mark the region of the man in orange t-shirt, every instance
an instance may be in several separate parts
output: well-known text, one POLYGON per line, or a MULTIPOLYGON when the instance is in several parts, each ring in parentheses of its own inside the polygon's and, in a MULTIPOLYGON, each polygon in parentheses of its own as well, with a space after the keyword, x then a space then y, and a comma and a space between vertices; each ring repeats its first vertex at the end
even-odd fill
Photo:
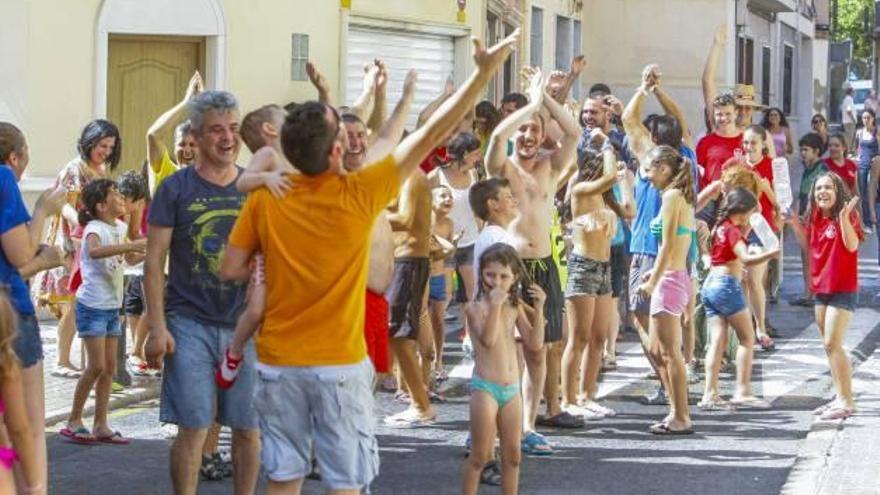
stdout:
POLYGON ((256 339, 259 378, 254 401, 262 427, 263 468, 268 474, 270 492, 298 492, 311 469, 310 454, 312 446, 327 490, 342 493, 360 493, 378 473, 378 455, 372 415, 372 384, 374 373, 367 355, 363 332, 370 235, 375 218, 398 193, 401 183, 417 168, 419 163, 460 121, 508 55, 518 36, 518 32, 486 51, 476 42, 475 59, 477 70, 459 90, 419 129, 407 137, 391 154, 373 165, 352 173, 344 173, 343 164, 347 135, 336 110, 319 102, 303 103, 288 114, 282 130, 282 146, 285 156, 301 173, 290 177, 293 187, 282 199, 276 199, 265 189, 256 190, 248 199, 232 231, 221 268, 221 277, 244 281, 250 277, 249 260, 257 250, 264 254, 268 296, 262 328, 256 339))

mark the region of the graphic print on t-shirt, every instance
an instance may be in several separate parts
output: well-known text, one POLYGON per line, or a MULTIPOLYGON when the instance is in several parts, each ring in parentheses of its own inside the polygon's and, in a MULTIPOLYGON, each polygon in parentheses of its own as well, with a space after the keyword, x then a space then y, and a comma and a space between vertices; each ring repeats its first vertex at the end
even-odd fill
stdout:
POLYGON ((226 248, 228 234, 231 230, 239 214, 242 202, 239 198, 226 196, 198 198, 187 206, 187 212, 191 214, 193 218, 189 231, 192 241, 193 269, 194 281, 205 289, 214 290, 222 290, 230 285, 221 282, 218 276, 222 259, 226 248))

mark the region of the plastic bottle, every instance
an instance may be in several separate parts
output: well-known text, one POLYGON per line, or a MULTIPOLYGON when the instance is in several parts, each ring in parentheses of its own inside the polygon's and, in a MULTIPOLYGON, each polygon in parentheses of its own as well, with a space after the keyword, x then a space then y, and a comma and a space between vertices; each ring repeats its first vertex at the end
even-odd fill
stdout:
POLYGON ((749 218, 749 223, 763 246, 763 250, 767 251, 775 249, 779 247, 779 241, 769 224, 759 212, 755 212, 749 218))
POLYGON ((779 206, 784 210, 789 209, 793 201, 793 195, 791 185, 789 170, 789 165, 787 159, 783 157, 778 157, 772 160, 772 166, 774 177, 774 181, 773 185, 779 206))

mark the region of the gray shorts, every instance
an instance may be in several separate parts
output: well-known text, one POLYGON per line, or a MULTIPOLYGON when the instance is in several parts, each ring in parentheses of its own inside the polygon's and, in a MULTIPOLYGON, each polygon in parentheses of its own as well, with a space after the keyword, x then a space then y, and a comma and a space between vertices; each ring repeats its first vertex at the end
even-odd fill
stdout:
POLYGON ((565 294, 566 298, 577 296, 594 296, 610 294, 612 290, 611 263, 607 261, 598 261, 574 254, 568 256, 568 276, 565 294))
POLYGON ((216 422, 235 429, 256 429, 258 425, 256 412, 253 406, 253 394, 256 378, 254 367, 256 356, 253 341, 247 343, 236 383, 228 390, 220 390, 215 383, 215 370, 232 338, 233 329, 204 324, 192 318, 178 314, 169 314, 166 318, 168 328, 176 342, 176 352, 165 357, 162 384, 160 410, 160 421, 188 428, 206 429, 216 422))
POLYGON ((632 312, 649 316, 651 299, 650 295, 645 296, 638 290, 643 282, 644 275, 654 267, 656 257, 651 255, 640 253, 633 254, 630 268, 629 287, 629 305, 632 312))
POLYGON ((262 466, 270 480, 281 482, 303 479, 311 470, 311 453, 313 449, 322 477, 322 482, 327 490, 350 490, 367 488, 378 473, 379 463, 378 446, 375 435, 372 387, 375 372, 369 358, 353 365, 302 367, 280 367, 257 364, 258 377, 254 402, 259 415, 262 441, 262 466))

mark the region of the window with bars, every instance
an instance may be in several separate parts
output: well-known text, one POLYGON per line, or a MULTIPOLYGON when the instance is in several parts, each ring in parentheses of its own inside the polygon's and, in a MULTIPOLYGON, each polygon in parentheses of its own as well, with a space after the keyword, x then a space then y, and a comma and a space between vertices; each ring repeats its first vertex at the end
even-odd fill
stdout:
POLYGON ((292 34, 291 54, 291 80, 296 81, 304 81, 308 80, 306 69, 306 65, 309 59, 309 35, 298 33, 292 34))
POLYGON ((771 49, 767 46, 762 46, 762 72, 761 99, 761 103, 766 106, 770 105, 771 72, 771 49))
POLYGON ((750 38, 739 37, 737 47, 737 82, 744 84, 754 84, 754 40, 750 38))
POLYGON ((788 44, 784 45, 783 60, 783 90, 782 107, 784 114, 791 115, 792 109, 793 85, 793 47, 788 44))

